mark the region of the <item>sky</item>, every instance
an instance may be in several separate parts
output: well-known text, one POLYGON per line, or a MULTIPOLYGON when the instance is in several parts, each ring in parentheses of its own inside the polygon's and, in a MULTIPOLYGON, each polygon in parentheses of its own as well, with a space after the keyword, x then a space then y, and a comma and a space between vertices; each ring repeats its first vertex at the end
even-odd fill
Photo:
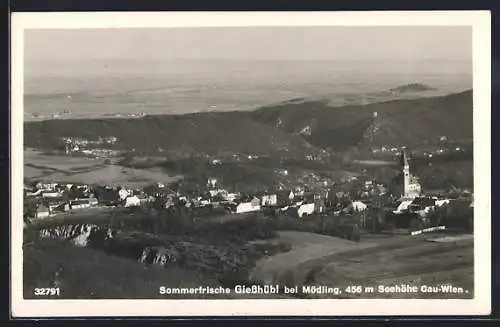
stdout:
POLYGON ((428 26, 402 27, 386 26, 356 27, 327 26, 329 27, 235 27, 139 29, 85 29, 25 30, 25 61, 64 61, 75 62, 97 59, 173 60, 180 59, 276 60, 413 60, 436 59, 469 61, 472 57, 472 28, 463 26, 428 26))

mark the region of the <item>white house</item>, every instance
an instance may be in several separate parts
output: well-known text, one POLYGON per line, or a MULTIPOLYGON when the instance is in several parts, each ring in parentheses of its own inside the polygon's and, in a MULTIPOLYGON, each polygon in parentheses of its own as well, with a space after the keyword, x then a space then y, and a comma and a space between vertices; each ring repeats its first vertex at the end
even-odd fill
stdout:
POLYGON ((401 202, 398 206, 398 207, 392 212, 398 214, 403 212, 407 210, 412 203, 414 201, 411 199, 412 200, 407 200, 401 201, 401 202))
POLYGON ((314 203, 310 203, 308 204, 304 204, 300 205, 297 211, 298 216, 301 218, 305 215, 311 215, 315 210, 315 205, 314 203))
POLYGON ((216 197, 214 196, 221 195, 222 197, 226 197, 224 196, 227 195, 227 191, 223 189, 215 189, 213 190, 209 190, 209 193, 211 197, 216 197))
POLYGON ((450 203, 450 200, 448 199, 439 199, 435 201, 435 205, 438 207, 440 207, 444 205, 446 205, 450 203))
POLYGON ((268 195, 263 195, 262 198, 262 202, 261 200, 262 206, 273 206, 277 205, 277 195, 275 194, 270 194, 268 195))
POLYGON ((58 184, 59 183, 44 183, 40 182, 36 184, 36 188, 38 189, 47 190, 52 190, 56 188, 58 184))
POLYGON ((360 212, 365 210, 367 209, 367 205, 361 201, 353 201, 350 205, 354 211, 360 212))
POLYGON ((215 188, 218 183, 218 180, 215 178, 209 178, 207 181, 207 186, 210 187, 215 188))
POLYGON ((211 202, 210 200, 202 199, 201 200, 200 198, 199 203, 201 206, 206 206, 210 204, 211 202))
POLYGON ((121 200, 125 200, 129 195, 129 192, 125 189, 120 189, 118 193, 119 196, 121 200))
POLYGON ((49 217, 50 211, 49 213, 49 208, 43 205, 41 205, 37 208, 36 213, 36 218, 44 218, 49 217))
POLYGON ((211 161, 212 165, 218 165, 222 164, 222 161, 219 159, 214 159, 211 161))
POLYGON ((236 213, 242 213, 259 211, 261 208, 260 204, 260 200, 256 198, 249 202, 243 202, 238 204, 236 208, 236 213))
POLYGON ((125 207, 140 206, 141 202, 139 198, 135 195, 134 196, 130 196, 125 199, 125 207))
POLYGON ((25 194, 28 196, 37 196, 41 194, 42 192, 42 190, 38 190, 35 192, 29 192, 29 191, 25 194))
POLYGON ((294 197, 295 195, 300 196, 304 196, 305 192, 305 190, 301 187, 296 187, 295 190, 294 197))
POLYGON ((42 197, 45 198, 51 198, 60 197, 63 195, 59 192, 53 191, 45 191, 47 192, 42 192, 42 197))

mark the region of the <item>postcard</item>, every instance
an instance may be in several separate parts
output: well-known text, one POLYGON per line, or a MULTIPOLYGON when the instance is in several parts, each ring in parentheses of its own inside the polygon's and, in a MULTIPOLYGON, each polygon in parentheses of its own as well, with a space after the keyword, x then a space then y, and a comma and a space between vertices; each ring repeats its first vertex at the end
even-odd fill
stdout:
POLYGON ((453 11, 373 12, 260 12, 12 13, 11 199, 11 296, 13 317, 174 316, 350 316, 487 315, 491 310, 491 101, 491 17, 488 11, 453 11))

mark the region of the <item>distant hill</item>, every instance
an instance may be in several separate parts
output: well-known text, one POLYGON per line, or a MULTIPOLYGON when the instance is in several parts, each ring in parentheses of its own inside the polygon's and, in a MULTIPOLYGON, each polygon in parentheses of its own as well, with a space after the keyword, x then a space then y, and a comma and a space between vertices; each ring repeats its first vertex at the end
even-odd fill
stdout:
POLYGON ((401 92, 399 93, 408 92, 418 92, 436 90, 436 89, 427 85, 419 83, 412 83, 410 84, 402 85, 398 87, 390 89, 391 92, 401 92))
POLYGON ((284 150, 291 154, 302 154, 306 151, 313 151, 318 147, 342 150, 354 146, 371 144, 380 146, 390 144, 415 145, 434 140, 444 135, 451 139, 472 139, 472 89, 464 92, 444 96, 412 99, 401 99, 363 105, 331 106, 328 101, 323 99, 311 101, 303 99, 265 107, 249 112, 220 112, 149 116, 137 119, 97 119, 75 120, 51 120, 25 123, 25 146, 41 148, 53 148, 61 137, 70 136, 95 139, 99 136, 117 136, 120 140, 116 145, 123 149, 134 149, 145 152, 156 152, 159 147, 168 153, 199 154, 220 152, 266 154, 284 150))
POLYGON ((370 129, 376 129, 372 134, 373 145, 400 144, 412 145, 436 139, 443 134, 452 139, 463 139, 472 138, 472 89, 459 93, 437 97, 397 100, 368 104, 369 105, 330 106, 326 100, 320 100, 298 103, 285 103, 269 107, 265 107, 252 112, 252 116, 258 121, 277 127, 289 133, 301 135, 313 145, 340 149, 361 144, 366 144, 368 136, 366 132, 370 129))
POLYGON ((91 140, 96 139, 100 136, 116 136, 119 140, 115 146, 124 150, 129 149, 147 153, 156 152, 158 148, 164 149, 166 153, 189 154, 226 152, 233 153, 252 153, 257 154, 274 152, 285 148, 292 152, 303 152, 311 147, 303 138, 289 134, 284 131, 250 119, 245 113, 235 112, 226 113, 199 113, 180 115, 147 116, 139 119, 97 119, 75 120, 51 120, 26 123, 24 142, 28 146, 42 148, 52 148, 56 145, 61 145, 59 139, 66 136, 83 137, 91 140))

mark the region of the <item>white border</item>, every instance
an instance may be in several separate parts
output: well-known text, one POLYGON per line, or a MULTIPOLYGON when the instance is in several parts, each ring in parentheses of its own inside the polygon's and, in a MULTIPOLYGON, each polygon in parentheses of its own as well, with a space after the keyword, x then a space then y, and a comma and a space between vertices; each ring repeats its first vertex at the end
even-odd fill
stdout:
POLYGON ((372 12, 187 12, 167 13, 12 13, 12 66, 11 175, 11 225, 12 245, 11 260, 12 316, 18 317, 132 316, 231 316, 235 315, 288 316, 314 315, 323 316, 370 315, 485 315, 491 312, 491 169, 490 165, 491 59, 491 17, 488 11, 372 12), (24 300, 22 289, 22 231, 23 139, 23 42, 25 29, 114 28, 201 27, 231 26, 347 26, 439 26, 471 26, 473 31, 474 168, 475 210, 474 260, 475 300, 287 300, 24 300))

